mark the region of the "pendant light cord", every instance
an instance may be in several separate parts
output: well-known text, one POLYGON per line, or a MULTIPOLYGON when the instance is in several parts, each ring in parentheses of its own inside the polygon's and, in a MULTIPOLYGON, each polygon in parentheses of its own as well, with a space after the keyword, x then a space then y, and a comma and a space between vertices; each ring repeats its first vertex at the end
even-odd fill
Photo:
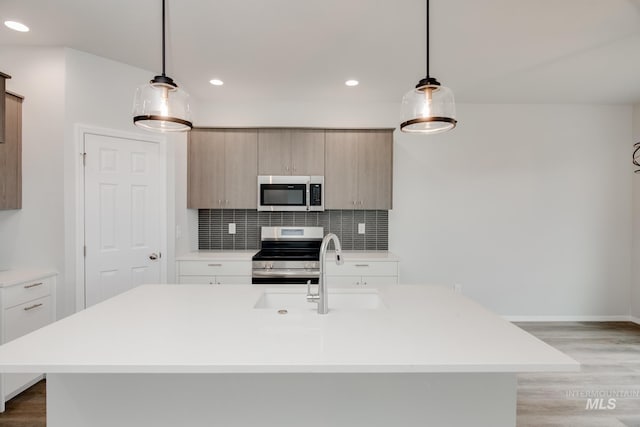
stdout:
POLYGON ((165 71, 165 63, 166 65, 165 58, 165 0, 162 0, 162 76, 164 77, 166 76, 165 71))
POLYGON ((427 78, 430 78, 429 67, 429 34, 430 30, 429 21, 429 0, 426 0, 426 74, 427 78))

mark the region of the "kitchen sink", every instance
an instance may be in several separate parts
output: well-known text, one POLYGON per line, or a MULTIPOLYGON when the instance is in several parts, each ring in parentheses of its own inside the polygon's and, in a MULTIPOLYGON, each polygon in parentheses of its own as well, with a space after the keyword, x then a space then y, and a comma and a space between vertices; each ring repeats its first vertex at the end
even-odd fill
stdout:
MULTIPOLYGON (((381 298, 377 290, 350 290, 339 289, 335 290, 329 290, 328 299, 329 309, 344 310, 372 310, 385 308, 381 298)), ((259 309, 276 309, 280 310, 297 309, 303 309, 316 310, 317 305, 306 301, 306 293, 281 290, 266 290, 253 307, 259 309)))

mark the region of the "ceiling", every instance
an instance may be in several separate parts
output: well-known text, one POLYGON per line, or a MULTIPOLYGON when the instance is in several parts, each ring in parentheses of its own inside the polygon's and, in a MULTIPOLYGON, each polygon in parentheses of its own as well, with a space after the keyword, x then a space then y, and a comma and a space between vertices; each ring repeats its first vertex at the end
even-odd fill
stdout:
MULTIPOLYGON (((396 102, 425 75, 425 0, 167 0, 168 25, 167 74, 195 97, 208 102, 327 102, 331 103, 396 102), (360 80, 360 86, 348 89, 343 82, 351 77, 360 80), (216 88, 207 82, 213 78, 221 78, 226 85, 216 88)), ((640 103, 640 0, 431 0, 431 74, 453 90, 459 103, 640 103)), ((0 45, 37 45, 66 46, 156 72, 161 71, 161 0, 0 0, 0 20, 18 20, 30 26, 30 33, 18 33, 0 26, 0 45)))

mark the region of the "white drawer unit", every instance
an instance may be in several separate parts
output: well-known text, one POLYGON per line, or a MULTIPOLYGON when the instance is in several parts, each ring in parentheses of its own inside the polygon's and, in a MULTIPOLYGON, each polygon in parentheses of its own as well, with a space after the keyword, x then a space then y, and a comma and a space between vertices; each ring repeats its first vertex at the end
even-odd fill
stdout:
MULTIPOLYGON (((0 306, 2 312, 0 316, 0 343, 5 343, 36 330, 55 321, 55 295, 56 273, 52 272, 8 270, 0 273, 0 306)), ((43 378, 43 374, 35 373, 31 374, 0 374, 0 412, 4 412, 5 402, 43 378)))
MULTIPOLYGON (((355 260, 346 260, 343 265, 338 266, 332 261, 327 261, 326 270, 327 286, 340 287, 350 287, 373 286, 394 284, 398 284, 398 261, 394 260, 387 260, 383 261, 372 259, 359 259, 355 260)), ((344 257, 349 257, 347 252, 344 257)))
POLYGON ((177 261, 177 273, 178 283, 183 284, 251 284, 251 259, 244 261, 237 261, 199 260, 185 260, 177 261))

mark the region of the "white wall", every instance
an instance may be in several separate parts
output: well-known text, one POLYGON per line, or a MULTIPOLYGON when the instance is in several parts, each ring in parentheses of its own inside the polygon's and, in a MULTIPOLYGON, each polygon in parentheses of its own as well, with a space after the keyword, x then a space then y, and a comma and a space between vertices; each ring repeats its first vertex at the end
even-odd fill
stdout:
MULTIPOLYGON (((0 52, 0 70, 12 76, 7 82, 7 89, 24 96, 22 123, 22 167, 23 201, 21 210, 0 211, 0 268, 13 268, 30 267, 52 269, 61 273, 59 277, 60 288, 64 289, 65 278, 64 273, 63 162, 64 112, 65 70, 65 58, 63 48, 15 48, 3 46, 0 52)), ((63 296, 65 291, 60 291, 58 296, 63 296)))
MULTIPOLYGON (((637 260, 640 260, 640 173, 633 175, 633 239, 632 264, 631 314, 640 320, 640 262, 637 260)), ((633 136, 632 143, 640 142, 640 103, 633 106, 633 136)), ((633 147, 629 143, 629 150, 631 151, 633 147)), ((634 166, 634 170, 640 169, 634 166)))
POLYGON ((461 284, 464 292, 496 312, 506 315, 586 316, 591 315, 625 315, 629 313, 631 226, 631 175, 629 145, 631 134, 631 107, 559 105, 464 105, 459 108, 460 125, 452 132, 428 138, 397 134, 394 164, 394 209, 390 215, 390 246, 401 258, 402 282, 461 284))

